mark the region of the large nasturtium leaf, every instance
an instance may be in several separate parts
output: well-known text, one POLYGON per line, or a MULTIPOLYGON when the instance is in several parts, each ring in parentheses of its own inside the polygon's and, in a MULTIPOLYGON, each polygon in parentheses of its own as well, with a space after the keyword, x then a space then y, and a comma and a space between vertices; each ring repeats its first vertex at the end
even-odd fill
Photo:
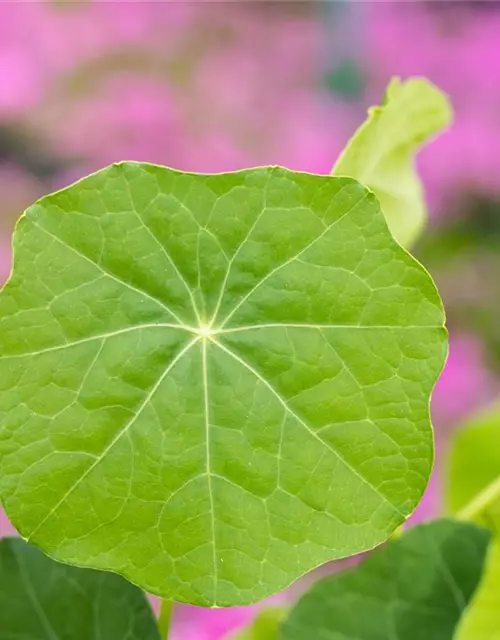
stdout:
POLYGON ((380 544, 414 510, 426 485, 432 462, 432 437, 428 406, 431 391, 445 360, 446 340, 441 302, 430 276, 391 237, 375 197, 354 180, 297 173, 276 166, 215 175, 186 174, 153 165, 124 163, 103 170, 33 205, 19 222, 15 235, 13 275, 0 296, 0 494, 9 517, 21 533, 59 561, 117 571, 149 591, 179 601, 222 606, 250 603, 286 587, 301 574, 325 561, 354 554, 380 544))
POLYGON ((116 574, 72 567, 58 563, 49 558, 38 549, 17 538, 4 538, 0 543, 0 640, 161 640, 153 613, 146 597, 140 590, 116 574))
POLYGON ((332 640, 451 640, 456 626, 479 582, 490 536, 488 530, 470 523, 462 523, 449 520, 439 520, 415 528, 381 549, 355 568, 329 577, 321 581, 302 597, 282 627, 280 640, 304 640, 311 638, 332 640))
POLYGON ((456 433, 451 445, 446 475, 446 494, 449 510, 454 513, 461 512, 467 518, 488 526, 492 526, 500 532, 500 405, 495 405, 470 419, 466 425, 456 433))
POLYGON ((381 105, 370 109, 368 118, 355 134, 338 160, 333 170, 333 174, 353 177, 374 191, 380 202, 393 236, 404 246, 410 246, 418 237, 427 219, 425 199, 422 185, 415 169, 415 157, 420 148, 431 138, 451 122, 452 110, 447 97, 435 86, 422 78, 412 78, 404 82, 394 77, 389 85, 381 105))

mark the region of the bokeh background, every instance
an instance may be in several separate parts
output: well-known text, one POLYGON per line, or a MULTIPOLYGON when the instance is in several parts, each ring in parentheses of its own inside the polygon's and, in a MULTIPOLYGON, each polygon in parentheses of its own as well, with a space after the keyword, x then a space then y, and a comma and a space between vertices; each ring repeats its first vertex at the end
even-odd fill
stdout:
MULTIPOLYGON (((413 519, 433 518, 441 509, 440 472, 450 434, 471 412, 492 400, 500 390, 500 3, 495 1, 332 2, 247 0, 238 2, 41 0, 28 2, 0 0, 0 283, 7 278, 10 267, 10 238, 16 219, 33 200, 111 162, 127 159, 155 162, 186 170, 214 172, 264 164, 280 164, 296 169, 328 174, 341 148, 365 116, 366 108, 380 99, 391 76, 425 75, 450 95, 456 113, 454 127, 420 153, 418 165, 427 191, 430 214, 429 228, 414 251, 438 282, 446 306, 451 337, 450 359, 432 400, 437 447, 437 466, 427 494, 413 519)), ((219 640, 254 616, 255 607, 214 612, 182 606, 175 611, 174 640, 219 640)), ((0 534, 13 532, 5 517, 0 515, 0 534)), ((292 598, 302 584, 281 598, 292 598)))

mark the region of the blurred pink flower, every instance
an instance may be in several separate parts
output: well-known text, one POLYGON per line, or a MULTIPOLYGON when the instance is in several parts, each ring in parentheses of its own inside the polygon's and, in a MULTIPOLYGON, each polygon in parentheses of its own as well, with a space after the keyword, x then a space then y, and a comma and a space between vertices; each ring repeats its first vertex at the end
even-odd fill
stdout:
MULTIPOLYGON (((25 117, 30 125, 56 141, 62 155, 82 157, 81 172, 125 157, 155 161, 186 169, 216 171, 258 164, 277 163, 303 170, 328 172, 347 137, 362 118, 358 110, 324 98, 319 89, 325 64, 322 59, 323 25, 315 12, 275 12, 240 4, 192 2, 90 3, 61 8, 49 2, 0 4, 0 117, 25 117)), ((368 84, 366 104, 377 101, 391 75, 425 75, 449 92, 456 108, 456 123, 452 131, 422 153, 420 164, 432 210, 441 210, 457 191, 469 188, 500 192, 496 168, 500 160, 500 126, 497 115, 500 104, 500 49, 497 45, 500 15, 458 8, 442 13, 424 3, 364 4, 364 20, 360 38, 368 84)))
POLYGON ((34 73, 31 53, 22 47, 4 44, 0 49, 0 115, 5 118, 36 104, 40 97, 44 85, 43 78, 34 73))
POLYGON ((500 162, 500 123, 498 116, 500 105, 500 48, 497 43, 500 26, 500 13, 492 11, 486 15, 469 7, 460 7, 455 4, 453 10, 440 10, 427 3, 378 3, 365 5, 366 12, 365 21, 366 28, 364 50, 368 76, 368 95, 376 100, 383 91, 389 77, 418 75, 427 77, 450 95, 455 111, 455 120, 451 130, 422 152, 419 158, 419 164, 432 212, 453 214, 453 206, 446 208, 446 203, 454 203, 459 193, 469 190, 500 194, 500 182, 497 168, 500 162))
POLYGON ((55 123, 51 134, 61 154, 65 152, 86 160, 96 168, 121 160, 136 160, 171 164, 176 157, 182 157, 183 151, 182 129, 178 110, 167 85, 151 80, 144 76, 132 74, 120 74, 81 96, 78 101, 72 101, 65 104, 66 118, 55 123))
POLYGON ((155 1, 110 3, 95 1, 60 7, 55 3, 41 1, 26 3, 5 2, 0 4, 0 115, 5 116, 12 110, 23 111, 34 106, 49 95, 58 74, 66 73, 88 63, 94 63, 108 56, 127 57, 127 50, 131 47, 165 49, 175 42, 182 31, 199 12, 196 2, 172 3, 159 3, 155 1))
POLYGON ((172 640, 220 640, 229 636, 229 634, 246 625, 251 621, 257 611, 257 607, 235 607, 227 609, 206 609, 183 605, 177 605, 174 615, 172 630, 172 640))

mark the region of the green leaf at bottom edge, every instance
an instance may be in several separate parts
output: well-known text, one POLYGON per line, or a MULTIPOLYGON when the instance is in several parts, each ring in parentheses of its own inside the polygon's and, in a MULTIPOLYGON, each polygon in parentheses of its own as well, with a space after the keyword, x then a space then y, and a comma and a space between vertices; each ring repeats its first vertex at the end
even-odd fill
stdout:
POLYGON ((0 543, 0 640, 99 640, 161 640, 153 613, 146 597, 140 590, 116 574, 72 567, 53 561, 36 548, 17 538, 5 538, 0 543))
POLYGON ((400 538, 380 549, 355 568, 322 580, 301 598, 282 627, 280 640, 307 640, 312 637, 333 640, 451 640, 456 626, 479 582, 490 536, 487 530, 475 525, 448 520, 440 520, 411 529, 400 538))
POLYGON ((455 632, 454 640, 500 640, 500 540, 497 536, 491 542, 486 561, 481 582, 473 597, 465 611, 455 632))

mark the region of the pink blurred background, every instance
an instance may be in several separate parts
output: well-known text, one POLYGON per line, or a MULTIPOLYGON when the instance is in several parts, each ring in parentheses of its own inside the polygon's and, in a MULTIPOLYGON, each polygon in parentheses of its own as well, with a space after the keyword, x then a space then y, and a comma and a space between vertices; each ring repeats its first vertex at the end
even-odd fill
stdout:
MULTIPOLYGON (((438 452, 436 471, 414 520, 430 518, 441 511, 440 469, 449 434, 472 410, 490 401, 497 392, 500 361, 500 291, 497 285, 500 232, 500 5, 494 1, 374 2, 254 1, 238 2, 58 1, 0 2, 0 281, 6 280, 10 267, 10 236, 17 217, 35 198, 113 161, 131 159, 162 163, 180 169, 212 172, 262 164, 280 164, 296 169, 328 174, 338 154, 372 103, 378 102, 391 76, 425 75, 450 94, 457 115, 453 128, 421 153, 418 164, 427 190, 431 217, 429 229, 415 251, 438 282, 447 307, 451 337, 450 359, 434 394, 432 406, 438 452)), ((213 640, 225 637, 254 616, 255 607, 221 611, 178 606, 174 618, 173 640, 213 640)), ((0 534, 13 532, 5 517, 0 515, 0 534)), ((289 601, 300 587, 280 597, 289 601)))

